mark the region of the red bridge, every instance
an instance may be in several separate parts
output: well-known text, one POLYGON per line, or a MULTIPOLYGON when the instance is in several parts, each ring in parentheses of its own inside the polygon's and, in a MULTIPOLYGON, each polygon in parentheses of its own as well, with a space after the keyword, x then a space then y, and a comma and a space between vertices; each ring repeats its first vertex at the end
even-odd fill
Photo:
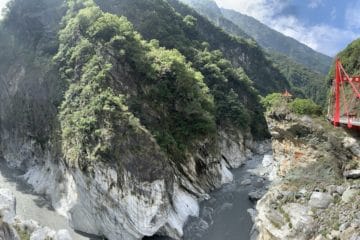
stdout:
POLYGON ((339 59, 337 59, 335 69, 335 78, 333 83, 332 94, 330 100, 328 115, 329 120, 331 120, 335 126, 344 125, 350 128, 356 128, 360 129, 360 76, 349 76, 344 69, 339 59))

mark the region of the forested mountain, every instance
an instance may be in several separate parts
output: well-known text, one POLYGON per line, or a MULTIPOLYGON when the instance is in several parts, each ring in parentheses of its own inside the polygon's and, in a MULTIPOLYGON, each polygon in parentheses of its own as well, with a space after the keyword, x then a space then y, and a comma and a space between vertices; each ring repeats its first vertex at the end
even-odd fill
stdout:
MULTIPOLYGON (((306 92, 304 86, 309 84, 303 77, 302 68, 295 63, 285 69, 280 61, 291 62, 273 54, 269 57, 256 42, 235 24, 224 18, 219 21, 230 28, 223 30, 188 6, 175 0, 11 0, 0 23, 0 158, 8 165, 25 173, 22 178, 34 187, 34 191, 47 197, 55 210, 72 221, 72 227, 76 230, 111 240, 136 240, 156 234, 178 239, 184 235, 183 227, 189 216, 197 216, 199 212, 198 200, 208 199, 208 192, 234 179, 229 169, 241 166, 247 158, 265 149, 264 144, 257 142, 270 137, 260 96, 287 89, 298 94, 316 95, 317 86, 311 87, 314 92, 306 92)), ((305 79, 317 77, 309 74, 305 79)))
POLYGON ((337 56, 341 61, 344 68, 348 73, 348 74, 355 75, 360 75, 360 39, 357 39, 347 46, 344 50, 340 52, 337 56))
POLYGON ((265 49, 274 52, 274 51, 282 54, 314 71, 324 74, 327 74, 327 72, 331 63, 331 58, 315 51, 303 44, 274 30, 252 17, 240 13, 233 10, 223 9, 219 8, 214 0, 180 0, 183 2, 193 7, 202 14, 206 16, 210 19, 217 25, 229 32, 245 38, 251 37, 261 46, 265 49), (233 31, 233 25, 236 25, 241 30, 239 35, 233 31))
POLYGON ((47 195, 55 209, 71 219, 76 230, 113 239, 137 239, 157 233, 178 239, 183 233, 181 228, 189 215, 196 215, 197 198, 202 198, 209 191, 232 179, 227 168, 240 166, 252 148, 256 149, 254 139, 265 139, 269 137, 259 95, 290 88, 288 81, 253 41, 230 36, 190 8, 174 0, 108 0, 95 2, 91 0, 11 0, 0 26, 0 100, 0 137, 1 157, 10 165, 28 173, 25 178, 41 194, 47 195), (195 208, 182 209, 184 203, 195 208))
POLYGON ((220 27, 230 34, 247 39, 250 42, 253 38, 267 52, 267 56, 289 81, 292 85, 292 91, 299 96, 305 96, 312 99, 318 103, 324 105, 326 97, 326 92, 321 86, 331 63, 331 58, 317 52, 291 38, 287 37, 280 33, 270 28, 251 17, 244 15, 232 10, 220 9, 213 0, 181 0, 185 3, 194 8, 209 19, 216 25, 220 27))
POLYGON ((244 15, 233 10, 221 9, 223 16, 233 22, 237 25, 245 32, 256 40, 260 45, 266 49, 278 52, 283 54, 289 57, 295 61, 305 66, 310 69, 321 73, 326 74, 328 70, 332 60, 329 56, 319 53, 313 50, 307 46, 268 27, 257 20, 251 17, 244 15))

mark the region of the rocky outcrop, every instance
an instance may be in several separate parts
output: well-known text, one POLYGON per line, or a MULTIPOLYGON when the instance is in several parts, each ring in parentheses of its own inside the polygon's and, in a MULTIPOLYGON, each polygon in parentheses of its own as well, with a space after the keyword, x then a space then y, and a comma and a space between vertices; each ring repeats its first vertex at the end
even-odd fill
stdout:
POLYGON ((287 113, 285 117, 280 118, 272 116, 268 118, 269 124, 273 138, 274 165, 276 169, 274 181, 268 192, 258 201, 256 209, 258 214, 255 220, 255 224, 259 232, 258 240, 285 239, 318 239, 336 239, 347 240, 359 238, 360 226, 360 215, 356 213, 360 208, 359 202, 360 198, 358 186, 359 182, 356 178, 357 168, 359 162, 358 149, 359 140, 349 135, 341 129, 335 129, 322 120, 308 117, 300 117, 287 113))
POLYGON ((23 239, 38 240, 52 239, 57 240, 72 240, 72 238, 67 230, 63 230, 55 231, 47 227, 42 227, 36 222, 32 220, 23 220, 20 216, 16 216, 16 200, 12 192, 7 189, 0 189, 0 239, 5 240, 19 240, 23 239))

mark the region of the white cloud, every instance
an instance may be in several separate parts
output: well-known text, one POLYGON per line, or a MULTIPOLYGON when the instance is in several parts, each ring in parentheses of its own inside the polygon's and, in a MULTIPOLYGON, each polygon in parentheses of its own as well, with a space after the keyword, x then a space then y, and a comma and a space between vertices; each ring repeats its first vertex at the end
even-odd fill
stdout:
MULTIPOLYGON (((349 29, 341 29, 324 24, 318 25, 306 25, 293 15, 286 15, 282 14, 284 9, 290 5, 291 1, 287 0, 216 0, 219 6, 236 10, 242 13, 253 17, 257 19, 272 28, 307 45, 315 50, 331 56, 333 56, 343 48, 350 42, 360 35, 349 29)), ((358 4, 359 4, 350 15, 355 14, 356 20, 353 19, 348 21, 351 26, 355 25, 360 28, 360 15, 355 9, 360 9, 360 0, 358 0, 358 4)), ((311 0, 309 4, 313 7, 319 6, 322 4, 322 0, 311 0)), ((336 17, 336 9, 335 12, 329 13, 336 17)))
POLYGON ((308 6, 310 8, 315 9, 313 8, 317 8, 322 5, 323 5, 323 0, 310 0, 308 6))
POLYGON ((358 0, 358 1, 348 5, 345 16, 346 16, 346 23, 349 29, 350 28, 360 29, 360 0, 358 0))
POLYGON ((5 4, 10 0, 0 0, 0 21, 2 18, 2 12, 3 8, 7 5, 5 4))

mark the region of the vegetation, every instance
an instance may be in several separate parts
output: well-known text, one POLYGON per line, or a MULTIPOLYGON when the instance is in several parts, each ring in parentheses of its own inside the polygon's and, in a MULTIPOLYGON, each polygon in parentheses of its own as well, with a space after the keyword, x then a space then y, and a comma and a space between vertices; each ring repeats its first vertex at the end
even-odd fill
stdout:
POLYGON ((269 111, 276 111, 280 109, 286 109, 293 113, 301 115, 321 115, 322 113, 322 109, 319 105, 315 104, 312 100, 308 99, 298 99, 300 98, 293 99, 288 97, 284 97, 282 94, 278 93, 272 93, 267 96, 261 100, 261 102, 265 108, 269 111))
MULTIPOLYGON (((313 71, 322 74, 326 74, 329 69, 331 62, 331 58, 327 56, 317 52, 293 39, 282 34, 268 27, 264 24, 253 18, 242 14, 233 10, 221 9, 223 16, 234 23, 238 26, 257 41, 262 47, 273 52, 277 52, 288 57, 293 61, 300 64, 313 71)), ((195 0, 198 1, 205 1, 203 0, 195 0)))
POLYGON ((322 106, 325 106, 327 90, 321 86, 325 77, 324 73, 328 71, 330 64, 330 58, 321 54, 315 52, 292 39, 288 38, 277 32, 271 29, 254 19, 231 10, 220 9, 213 0, 183 0, 181 1, 193 7, 203 15, 209 18, 215 24, 222 28, 228 33, 238 37, 244 38, 250 42, 254 42, 254 38, 265 50, 268 58, 275 68, 279 69, 282 75, 289 81, 290 85, 288 89, 292 91, 295 96, 302 97, 306 97, 311 99, 322 106), (318 59, 315 61, 312 59, 318 59))
POLYGON ((215 134, 215 123, 213 115, 214 105, 212 96, 208 93, 208 89, 204 82, 201 73, 194 71, 177 50, 168 50, 159 47, 156 41, 150 43, 143 40, 139 34, 134 31, 132 25, 123 17, 119 17, 102 11, 90 1, 82 2, 70 2, 70 9, 67 16, 73 15, 73 9, 79 9, 83 5, 76 15, 68 19, 65 27, 60 33, 60 47, 59 52, 55 58, 61 68, 62 77, 70 83, 60 113, 60 119, 62 127, 63 150, 70 162, 108 160, 115 160, 120 156, 113 156, 113 145, 117 146, 121 145, 122 137, 117 129, 129 128, 134 133, 143 131, 143 125, 153 133, 159 144, 171 158, 182 159, 193 143, 215 134), (115 76, 115 63, 119 67, 128 68, 127 73, 133 83, 128 83, 128 88, 138 93, 124 91, 115 76), (131 110, 135 113, 136 117, 132 114, 131 110))
POLYGON ((290 108, 292 112, 302 115, 321 115, 322 111, 320 106, 314 103, 312 100, 308 99, 300 99, 296 98, 290 105, 290 108))

